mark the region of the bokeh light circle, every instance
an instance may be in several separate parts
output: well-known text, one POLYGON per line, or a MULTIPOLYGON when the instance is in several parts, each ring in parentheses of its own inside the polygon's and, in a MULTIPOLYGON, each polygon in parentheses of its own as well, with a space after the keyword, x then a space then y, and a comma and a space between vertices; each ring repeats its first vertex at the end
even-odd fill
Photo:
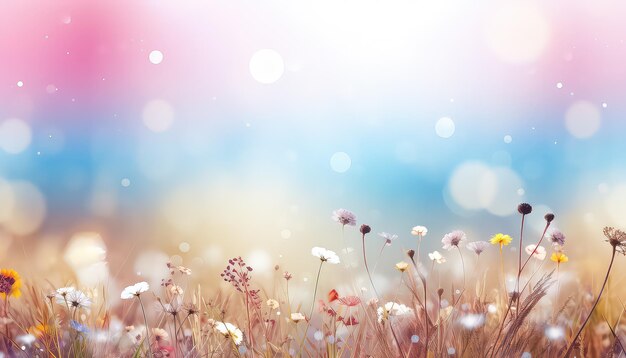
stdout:
POLYGON ((337 152, 332 155, 330 161, 330 165, 333 171, 340 173, 344 173, 350 169, 351 165, 351 158, 347 153, 343 152, 337 152))
POLYGON ((144 125, 153 132, 164 132, 170 128, 174 120, 174 109, 168 102, 159 99, 155 99, 146 104, 143 110, 142 116, 144 125))
POLYGON ((4 223, 4 227, 10 232, 14 234, 23 236, 31 234, 37 231, 45 219, 46 213, 46 201, 39 189, 29 182, 21 181, 11 183, 11 190, 13 194, 14 200, 13 206, 10 215, 4 223))
POLYGON ((437 135, 442 138, 448 138, 452 137, 455 131, 455 124, 453 120, 451 118, 447 117, 442 117, 436 122, 435 129, 437 135))
POLYGON ((0 147, 6 152, 12 154, 18 154, 25 150, 31 144, 32 136, 30 126, 25 122, 16 118, 11 118, 0 124, 0 147))
POLYGON ((261 49, 253 54, 249 63, 249 70, 253 78, 257 81, 263 84, 270 84, 279 80, 283 75, 285 67, 282 56, 274 50, 270 49, 261 49))
POLYGON ((481 209, 486 207, 493 199, 496 193, 496 189, 497 179, 489 167, 485 163, 471 161, 464 163, 457 167, 451 176, 449 183, 449 189, 453 200, 460 206, 465 209, 481 209))
POLYGON ((518 175, 512 169, 501 167, 490 170, 492 174, 497 180, 494 190, 493 199, 487 206, 487 210, 491 213, 498 216, 506 216, 514 213, 520 201, 520 195, 519 190, 523 185, 522 181, 518 175))
POLYGON ((601 121, 601 117, 600 112, 596 106, 590 102, 586 101, 576 101, 568 109, 565 115, 565 122, 568 132, 573 136, 577 138, 588 138, 594 135, 600 127, 601 121))
POLYGON ((149 57, 149 61, 153 64, 160 64, 163 60, 164 56, 162 52, 158 50, 154 50, 150 52, 149 57))

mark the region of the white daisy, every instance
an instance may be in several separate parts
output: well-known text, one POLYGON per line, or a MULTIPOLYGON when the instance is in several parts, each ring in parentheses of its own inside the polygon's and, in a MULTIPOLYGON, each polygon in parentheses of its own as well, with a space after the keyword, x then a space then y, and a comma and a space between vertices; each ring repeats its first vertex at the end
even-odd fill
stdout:
POLYGON ((149 286, 147 282, 139 282, 134 285, 126 287, 122 292, 121 295, 122 300, 123 299, 131 299, 149 290, 149 286))
POLYGON ((311 251, 312 255, 316 257, 320 258, 321 261, 327 262, 333 264, 339 264, 340 262, 339 256, 333 251, 320 247, 314 247, 311 251))

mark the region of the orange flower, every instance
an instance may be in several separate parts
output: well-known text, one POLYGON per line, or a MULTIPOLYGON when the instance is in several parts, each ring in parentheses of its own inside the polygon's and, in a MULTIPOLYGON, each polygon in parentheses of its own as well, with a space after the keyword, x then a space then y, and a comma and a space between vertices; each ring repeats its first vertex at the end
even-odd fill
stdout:
POLYGON ((30 327, 27 332, 38 338, 42 338, 43 336, 47 336, 51 335, 52 332, 51 327, 46 324, 44 324, 40 323, 35 326, 30 327))
POLYGON ((332 289, 328 294, 328 299, 329 303, 334 301, 338 299, 339 297, 339 296, 338 292, 334 289, 332 289))
POLYGON ((3 298, 7 296, 17 298, 21 296, 21 292, 20 290, 21 284, 21 280, 17 272, 11 269, 0 269, 0 298, 3 298))

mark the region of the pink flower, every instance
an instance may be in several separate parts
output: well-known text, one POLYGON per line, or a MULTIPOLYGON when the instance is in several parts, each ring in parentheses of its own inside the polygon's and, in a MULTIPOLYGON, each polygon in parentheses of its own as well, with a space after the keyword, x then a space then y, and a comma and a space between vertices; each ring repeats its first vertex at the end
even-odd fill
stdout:
POLYGON ((442 240, 443 245, 443 249, 451 250, 454 248, 458 248, 466 239, 466 235, 463 231, 457 230, 455 230, 445 235, 442 240))
POLYGON ((347 297, 343 297, 339 298, 339 302, 344 305, 350 307, 356 306, 361 303, 361 301, 359 297, 355 296, 345 296, 347 297))
POLYGON ((354 226, 356 225, 356 218, 355 214, 348 210, 344 209, 338 209, 333 212, 332 219, 337 222, 345 226, 345 225, 354 226))

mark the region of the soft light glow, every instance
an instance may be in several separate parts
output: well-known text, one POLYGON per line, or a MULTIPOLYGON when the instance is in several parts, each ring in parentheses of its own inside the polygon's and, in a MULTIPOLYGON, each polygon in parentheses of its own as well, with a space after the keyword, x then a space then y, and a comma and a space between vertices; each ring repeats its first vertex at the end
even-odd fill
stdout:
POLYGON ((343 173, 347 172, 350 168, 352 162, 350 157, 347 153, 343 152, 337 152, 332 155, 330 161, 330 165, 332 170, 338 173, 343 173))
POLYGON ((282 56, 274 50, 270 49, 263 49, 254 53, 250 59, 249 68, 252 77, 257 81, 263 84, 270 84, 279 80, 283 75, 285 66, 282 56))
POLYGON ((601 121, 601 117, 600 112, 596 106, 590 102, 586 101, 577 101, 569 107, 565 115, 565 123, 567 129, 571 135, 577 138, 588 138, 594 135, 600 127, 601 121))
POLYGON ((448 186, 453 199, 459 205, 465 209, 482 209, 492 202, 496 194, 496 187, 498 180, 488 166, 480 162, 466 162, 455 169, 450 179, 448 186))
POLYGON ((161 51, 157 50, 154 50, 150 52, 149 57, 149 61, 153 64, 159 64, 163 61, 164 57, 163 53, 161 51))
POLYGON ((455 124, 453 120, 451 118, 447 117, 442 117, 436 122, 435 129, 437 135, 442 138, 450 138, 455 132, 455 124))
POLYGON ((14 200, 8 219, 4 223, 5 229, 14 234, 23 236, 31 234, 37 231, 42 224, 46 216, 46 200, 38 188, 29 182, 21 181, 11 183, 11 190, 13 194, 14 200))
POLYGON ((530 2, 519 0, 518 1, 497 3, 498 7, 488 20, 485 30, 486 40, 489 46, 500 59, 506 62, 516 64, 532 62, 539 58, 543 53, 549 42, 550 36, 550 30, 548 22, 545 16, 537 6, 530 2))
POLYGON ((32 138, 31 129, 27 123, 17 118, 11 118, 0 124, 0 147, 6 152, 12 154, 17 154, 22 152, 29 147, 32 138))
POLYGON ((170 104, 166 101, 157 99, 148 102, 144 108, 142 118, 143 118, 143 122, 147 128, 155 132, 164 132, 170 128, 174 120, 174 110, 170 104))

